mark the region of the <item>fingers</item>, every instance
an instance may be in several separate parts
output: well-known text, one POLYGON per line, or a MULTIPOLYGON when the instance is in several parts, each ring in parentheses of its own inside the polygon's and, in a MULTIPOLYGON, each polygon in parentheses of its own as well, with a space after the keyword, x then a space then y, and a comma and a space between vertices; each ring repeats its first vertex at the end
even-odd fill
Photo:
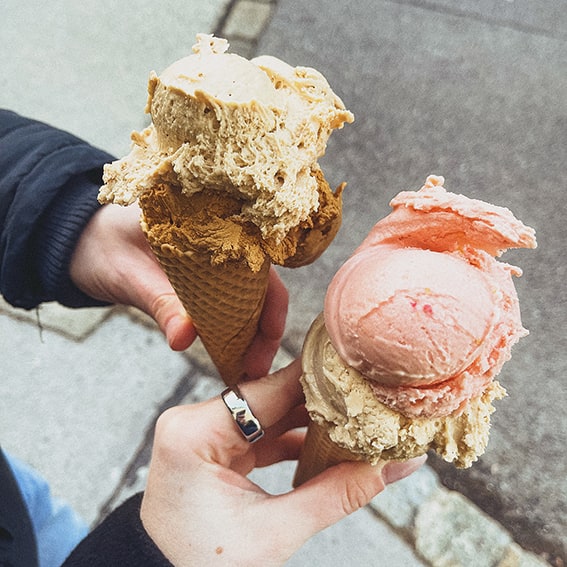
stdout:
POLYGON ((281 420, 269 427, 270 428, 266 431, 265 442, 267 443, 288 431, 299 428, 306 428, 309 424, 310 420, 309 415, 303 403, 292 408, 281 420))
POLYGON ((272 266, 269 273, 269 281, 257 335, 247 353, 245 361, 245 367, 248 378, 255 379, 265 375, 269 372, 284 332, 288 306, 288 293, 286 288, 273 266, 272 266))
POLYGON ((262 377, 269 373, 274 358, 279 348, 280 343, 280 339, 275 340, 268 338, 260 332, 255 338, 245 357, 244 364, 247 379, 253 380, 262 377))
POLYGON ((240 384, 240 389, 243 396, 247 401, 254 414, 265 430, 277 423, 289 413, 291 409, 304 403, 303 391, 299 379, 301 372, 301 360, 296 360, 288 366, 272 374, 258 380, 250 381, 240 384))
POLYGON ((97 299, 114 303, 135 306, 152 317, 166 336, 171 347, 175 350, 183 350, 191 344, 195 337, 195 329, 176 296, 166 276, 158 264, 140 227, 140 209, 135 205, 128 207, 121 207, 117 205, 107 205, 100 208, 85 227, 77 244, 70 262, 69 273, 75 284, 84 292, 97 299))
POLYGON ((303 529, 305 540, 356 511, 367 504, 390 483, 404 478, 422 466, 426 459, 425 455, 403 463, 393 462, 381 463, 375 466, 360 462, 343 463, 327 470, 290 493, 277 497, 274 506, 278 509, 273 512, 276 516, 288 518, 291 523, 297 522, 298 530, 303 529))
POLYGON ((146 312, 154 319, 165 336, 171 349, 175 351, 181 351, 187 349, 194 341, 197 335, 194 325, 182 306, 176 294, 172 291, 148 298, 151 303, 146 312))
POLYGON ((123 302, 137 307, 146 313, 155 321, 167 340, 169 345, 173 350, 180 351, 184 350, 192 344, 196 337, 196 331, 191 319, 186 312, 163 271, 153 257, 140 255, 136 260, 133 252, 132 259, 134 263, 128 273, 129 277, 127 282, 129 295, 125 297, 123 302))
MULTIPOLYGON (((208 401, 193 405, 172 407, 164 412, 157 421, 155 446, 159 448, 163 460, 172 462, 176 459, 191 459, 192 455, 199 459, 229 467, 233 460, 249 452, 252 447, 243 436, 220 396, 208 401)), ((299 409, 296 418, 293 409, 303 404, 303 394, 298 379, 301 368, 298 360, 286 367, 274 374, 261 379, 243 384, 241 390, 251 409, 260 422, 269 440, 272 435, 269 430, 275 423, 277 431, 281 432, 305 421, 299 409), (288 412, 291 417, 287 418, 288 412)))
POLYGON ((255 467, 264 467, 284 461, 290 460, 294 461, 298 459, 304 442, 305 434, 305 430, 293 430, 287 432, 268 442, 258 446, 256 450, 256 458, 255 467))
POLYGON ((117 293, 124 303, 129 303, 139 308, 155 320, 172 350, 181 351, 189 347, 196 338, 196 331, 193 324, 174 291, 166 275, 162 270, 147 241, 140 227, 140 219, 141 211, 136 203, 128 207, 107 207, 108 211, 117 217, 115 223, 119 223, 124 233, 123 242, 131 245, 130 249, 123 251, 127 257, 122 263, 123 268, 117 283, 120 289, 117 293))
POLYGON ((265 435, 255 446, 255 453, 256 457, 255 466, 260 467, 268 466, 283 460, 297 460, 299 456, 305 437, 306 429, 310 419, 308 413, 303 404, 291 409, 286 416, 273 425, 267 430, 265 435))
POLYGON ((386 464, 382 472, 382 476, 387 485, 396 482, 405 478, 411 474, 425 463, 427 459, 427 455, 426 454, 404 462, 399 462, 391 461, 386 464))
POLYGON ((267 339, 280 341, 285 329, 289 298, 288 292, 285 286, 273 265, 269 273, 269 281, 263 310, 260 321, 260 331, 267 339))

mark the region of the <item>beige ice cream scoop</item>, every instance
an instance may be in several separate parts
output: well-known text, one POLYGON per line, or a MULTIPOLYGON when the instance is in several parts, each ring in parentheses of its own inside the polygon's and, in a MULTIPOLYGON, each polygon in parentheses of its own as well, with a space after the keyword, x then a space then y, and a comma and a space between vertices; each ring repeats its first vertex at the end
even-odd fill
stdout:
POLYGON ((362 460, 375 464, 382 460, 406 460, 421 455, 432 448, 446 460, 462 468, 469 467, 484 451, 489 440, 490 416, 494 411, 493 401, 505 397, 505 391, 497 381, 492 382, 482 393, 471 400, 461 411, 435 418, 410 418, 379 401, 370 382, 356 370, 345 363, 334 348, 324 324, 324 319, 322 314, 313 323, 305 339, 302 356, 303 373, 302 380, 306 397, 306 404, 312 418, 293 483, 299 485, 331 466, 341 462, 362 460))

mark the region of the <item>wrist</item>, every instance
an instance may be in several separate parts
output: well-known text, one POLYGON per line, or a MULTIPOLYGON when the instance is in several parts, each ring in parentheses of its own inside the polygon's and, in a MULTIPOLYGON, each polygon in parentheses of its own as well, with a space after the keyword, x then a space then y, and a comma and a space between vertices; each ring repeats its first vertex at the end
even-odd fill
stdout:
POLYGON ((101 207, 96 198, 98 192, 97 171, 93 171, 70 178, 41 219, 36 235, 37 265, 38 275, 46 300, 55 300, 66 306, 73 307, 101 306, 108 304, 90 297, 77 287, 70 276, 70 264, 73 253, 83 230, 93 216, 101 207))

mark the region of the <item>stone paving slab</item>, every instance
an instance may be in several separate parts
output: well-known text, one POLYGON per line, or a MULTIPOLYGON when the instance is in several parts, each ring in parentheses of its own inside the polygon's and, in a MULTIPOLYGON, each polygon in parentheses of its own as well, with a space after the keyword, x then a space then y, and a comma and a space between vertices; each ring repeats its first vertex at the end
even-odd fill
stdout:
POLYGON ((563 3, 555 0, 538 0, 536 9, 534 9, 534 2, 530 0, 462 0, 457 3, 451 0, 392 0, 401 4, 407 4, 442 13, 448 13, 469 19, 477 19, 489 25, 495 25, 528 33, 542 35, 560 39, 567 39, 567 12, 563 3))
POLYGON ((134 323, 124 314, 116 314, 83 341, 74 341, 46 329, 41 332, 34 323, 27 323, 0 313, 0 341, 2 352, 0 391, 0 427, 2 446, 39 470, 49 481, 55 494, 68 500, 90 523, 97 518, 100 507, 110 496, 121 477, 124 468, 157 410, 170 395, 188 367, 184 355, 172 352, 160 335, 134 323))
POLYGON ((128 153, 130 143, 129 136, 132 130, 144 128, 148 120, 143 111, 146 103, 148 75, 151 70, 161 71, 174 61, 190 53, 197 32, 213 31, 231 0, 182 1, 172 0, 159 1, 138 0, 134 3, 101 0, 95 3, 66 1, 50 3, 3 0, 0 4, 0 44, 10 47, 0 63, 3 80, 0 92, 0 106, 61 127, 118 156, 128 153))
POLYGON ((273 11, 274 4, 266 2, 259 2, 251 0, 241 0, 235 4, 234 8, 230 12, 221 32, 221 36, 242 39, 254 43, 261 34, 266 26, 273 11))
MULTIPOLYGON (((56 6, 32 6, 7 0, 0 4, 1 40, 12 47, 13 56, 0 61, 2 76, 24 78, 2 84, 0 104, 68 129, 118 155, 127 152, 129 131, 144 126, 143 110, 148 68, 159 70, 190 49, 195 31, 230 31, 234 50, 250 57, 259 41, 250 30, 269 24, 259 48, 295 63, 314 65, 326 74, 348 104, 376 100, 370 114, 357 112, 356 130, 340 132, 345 144, 332 142, 327 162, 332 184, 347 179, 354 204, 357 186, 374 186, 397 192, 421 180, 423 168, 439 159, 452 173, 455 185, 481 172, 484 180, 497 178, 494 187, 507 189, 503 203, 511 197, 521 218, 553 219, 555 209, 542 199, 563 177, 554 165, 562 162, 560 82, 562 59, 556 57, 563 46, 548 40, 564 37, 566 12, 560 1, 544 0, 535 11, 529 0, 464 2, 458 7, 446 0, 362 1, 356 4, 249 1, 161 2, 159 7, 145 0, 137 4, 137 12, 104 0, 84 26, 86 6, 66 2, 56 6), (446 130, 463 109, 454 104, 456 92, 481 94, 481 82, 468 92, 465 86, 491 76, 463 67, 460 85, 448 71, 454 58, 468 61, 467 45, 488 47, 493 37, 516 56, 508 62, 500 51, 498 65, 512 64, 488 108, 505 110, 496 122, 499 139, 509 151, 501 156, 470 142, 487 128, 481 113, 478 128, 451 137, 446 130), (440 76, 412 73, 424 44, 428 55, 446 64, 440 76), (512 198, 517 182, 513 167, 522 173, 521 187, 530 187, 525 198, 512 198), (510 136, 516 116, 530 118, 521 136, 510 136), (420 93, 434 93, 442 86, 433 104, 423 107, 420 93), (367 97, 368 79, 374 80, 373 97, 367 97), (424 107, 437 122, 430 130, 424 107), (449 114, 434 113, 453 101, 449 114), (373 149, 369 162, 366 141, 372 141, 373 149), (379 33, 362 33, 377 24, 379 33), (517 114, 506 111, 520 103, 517 114), (424 75, 429 91, 419 82, 424 75), (144 32, 151 21, 152 35, 144 32), (552 112, 541 114, 542 104, 552 112)), ((93 333, 91 312, 71 335, 88 342, 72 345, 66 337, 54 338, 59 316, 40 311, 40 322, 54 320, 39 331, 32 311, 29 320, 6 323, 5 311, 0 312, 0 341, 9 348, 23 349, 24 359, 4 366, 11 394, 9 413, 0 412, 0 431, 36 465, 47 470, 57 492, 82 496, 78 506, 91 521, 127 492, 143 486, 152 423, 160 409, 202 387, 201 396, 211 394, 220 383, 211 377, 194 380, 193 372, 210 377, 210 365, 199 345, 184 355, 171 354, 146 321, 137 328, 131 314, 119 310, 100 317, 101 328, 93 333), (77 353, 79 344, 98 345, 85 360, 87 364, 100 363, 105 347, 117 339, 151 344, 152 362, 132 369, 143 376, 141 384, 130 374, 115 399, 103 401, 114 383, 103 363, 101 379, 89 377, 77 353), (57 354, 44 374, 54 379, 27 385, 28 372, 42 368, 44 348, 36 346, 43 335, 57 354), (62 371, 77 377, 70 390, 52 391, 62 371), (93 475, 88 481, 100 489, 84 499, 83 472, 93 475), (34 409, 35 425, 21 418, 34 409), (167 378, 157 374, 157 368, 169 369, 167 378), (70 401, 71 410, 61 407, 60 400, 70 401), (53 460, 53 442, 60 452, 53 460)), ((428 469, 391 488, 362 513, 364 533, 373 533, 376 513, 389 528, 380 532, 381 547, 397 549, 400 539, 416 551, 417 525, 433 523, 442 540, 458 516, 477 524, 505 545, 498 567, 540 563, 499 532, 503 527, 487 519, 469 501, 438 486, 432 470, 428 469)), ((284 272, 297 294, 312 289, 313 297, 293 299, 290 330, 285 341, 290 353, 297 353, 307 326, 318 311, 327 280, 373 222, 387 211, 387 199, 369 197, 364 216, 350 203, 336 252, 324 256, 311 271, 284 272)), ((552 329, 564 328, 557 310, 549 312, 548 286, 532 278, 530 287, 539 291, 545 302, 527 308, 530 329, 540 332, 542 320, 552 329)), ((324 535, 324 549, 313 548, 298 564, 315 565, 328 549, 340 549, 346 532, 341 525, 324 535)), ((425 565, 465 565, 457 550, 440 547, 420 552, 425 565)), ((551 351, 543 349, 528 365, 555 377, 563 374, 551 351)), ((539 244, 564 241, 552 222, 539 244)), ((510 478, 508 468, 490 461, 487 469, 499 479, 510 478)), ((553 265, 554 247, 545 246, 540 261, 553 265)), ((346 557, 335 564, 361 565, 346 557)), ((470 112, 483 99, 477 97, 465 111, 470 112)), ((560 287, 553 296, 555 303, 562 301, 560 287)), ((267 482, 278 481, 279 473, 270 473, 267 482)), ((518 255, 518 263, 531 270, 518 255)), ((480 555, 474 564, 483 565, 480 555)))
POLYGON ((0 296, 0 313, 4 313, 12 317, 35 325, 39 330, 46 329, 52 330, 73 339, 82 340, 95 330, 116 308, 110 307, 72 310, 64 307, 57 303, 45 303, 32 310, 27 310, 14 308, 10 305, 0 296))

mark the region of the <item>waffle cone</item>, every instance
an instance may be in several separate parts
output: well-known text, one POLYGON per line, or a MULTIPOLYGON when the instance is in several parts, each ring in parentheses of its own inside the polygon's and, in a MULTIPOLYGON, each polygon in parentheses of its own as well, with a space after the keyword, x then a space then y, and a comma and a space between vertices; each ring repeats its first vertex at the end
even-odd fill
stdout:
POLYGON ((267 259, 260 271, 254 274, 246 264, 239 262, 229 262, 219 265, 211 265, 210 254, 187 250, 182 251, 168 244, 151 246, 181 302, 191 318, 202 342, 225 383, 231 387, 244 377, 244 358, 255 336, 268 284, 268 275, 270 263, 267 259))
MULTIPOLYGON (((143 214, 142 227, 150 245, 180 300, 192 320, 204 346, 224 381, 229 386, 233 385, 244 377, 244 362, 245 356, 255 336, 268 285, 270 262, 267 256, 259 253, 257 262, 252 265, 243 257, 228 257, 219 259, 217 250, 202 245, 202 239, 193 236, 193 232, 178 224, 175 219, 181 215, 198 227, 199 218, 194 211, 187 211, 187 203, 179 202, 179 197, 166 186, 160 186, 139 201, 143 214)), ((230 201, 221 206, 231 207, 230 201)))
POLYGON ((332 441, 329 436, 329 430, 325 425, 312 420, 309 425, 296 470, 293 483, 295 487, 299 486, 330 467, 346 461, 354 461, 361 460, 360 456, 354 454, 348 450, 339 446, 332 441))

